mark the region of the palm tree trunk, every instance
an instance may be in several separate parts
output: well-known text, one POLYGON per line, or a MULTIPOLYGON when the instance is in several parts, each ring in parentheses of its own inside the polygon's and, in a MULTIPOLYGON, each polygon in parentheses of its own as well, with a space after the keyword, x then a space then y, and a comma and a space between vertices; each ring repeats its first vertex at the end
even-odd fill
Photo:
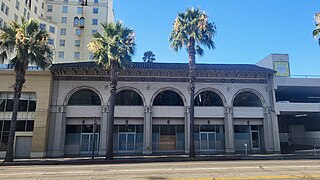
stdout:
POLYGON ((111 82, 110 87, 111 87, 110 91, 111 95, 110 100, 110 111, 108 115, 109 124, 108 129, 108 139, 107 150, 107 154, 106 159, 109 160, 113 160, 113 135, 114 117, 114 112, 116 96, 116 90, 118 75, 117 76, 118 71, 118 67, 117 62, 113 61, 111 61, 110 76, 110 80, 111 82))
POLYGON ((196 78, 195 71, 195 43, 194 39, 190 39, 189 43, 188 44, 189 71, 189 82, 190 100, 190 111, 189 109, 190 117, 190 129, 189 140, 190 138, 189 147, 189 158, 195 158, 194 136, 194 100, 195 82, 196 78))
POLYGON ((14 96, 13 101, 14 101, 12 117, 11 121, 9 134, 7 148, 6 155, 4 161, 5 162, 13 162, 13 153, 14 141, 16 125, 18 109, 19 109, 19 102, 21 95, 22 87, 25 82, 25 73, 17 73, 16 75, 14 91, 14 96))

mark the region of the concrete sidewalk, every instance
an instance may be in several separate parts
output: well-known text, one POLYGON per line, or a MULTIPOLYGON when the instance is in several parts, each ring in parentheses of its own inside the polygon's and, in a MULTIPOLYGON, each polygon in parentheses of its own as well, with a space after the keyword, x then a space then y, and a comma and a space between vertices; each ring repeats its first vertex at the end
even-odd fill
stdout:
POLYGON ((74 165, 95 164, 109 164, 132 163, 137 163, 160 162, 171 162, 194 161, 222 161, 245 160, 279 160, 302 159, 320 159, 320 154, 316 156, 313 154, 250 154, 247 156, 244 154, 222 154, 220 155, 197 155, 196 158, 190 158, 186 155, 165 155, 153 156, 155 155, 149 156, 115 156, 113 160, 106 160, 105 157, 96 157, 92 160, 91 157, 61 158, 46 158, 32 159, 34 158, 28 159, 15 159, 14 162, 6 163, 3 162, 3 159, 0 160, 0 166, 12 166, 35 165, 70 165, 70 164, 74 165))

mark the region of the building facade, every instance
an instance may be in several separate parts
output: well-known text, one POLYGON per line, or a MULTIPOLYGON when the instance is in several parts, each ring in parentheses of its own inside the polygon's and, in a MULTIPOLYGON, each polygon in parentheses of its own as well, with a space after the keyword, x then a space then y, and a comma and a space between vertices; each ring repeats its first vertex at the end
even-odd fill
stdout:
MULTIPOLYGON (((197 153, 202 154, 227 153, 242 152, 247 148, 253 153, 280 152, 280 145, 277 118, 274 108, 273 70, 259 67, 255 65, 230 65, 198 64, 195 103, 195 144, 197 153)), ((150 154, 187 153, 189 140, 189 104, 187 64, 161 63, 131 63, 127 69, 119 74, 119 80, 117 88, 117 96, 115 112, 115 123, 113 131, 114 145, 114 152, 118 154, 150 154)), ((104 71, 100 69, 92 61, 84 63, 56 64, 52 66, 53 80, 50 124, 47 155, 51 157, 62 156, 78 156, 88 154, 92 152, 94 122, 97 122, 96 144, 95 149, 97 154, 106 155, 107 140, 107 132, 110 94, 109 75, 104 71)))
MULTIPOLYGON (((50 71, 31 71, 33 70, 27 72, 26 77, 26 82, 23 88, 20 100, 15 139, 14 151, 15 157, 45 157, 46 155, 47 147, 48 131, 51 96, 51 75, 50 71)), ((13 96, 14 74, 13 70, 1 70, 0 73, 0 140, 0 157, 4 157, 7 146, 7 144, 13 107, 13 96)))

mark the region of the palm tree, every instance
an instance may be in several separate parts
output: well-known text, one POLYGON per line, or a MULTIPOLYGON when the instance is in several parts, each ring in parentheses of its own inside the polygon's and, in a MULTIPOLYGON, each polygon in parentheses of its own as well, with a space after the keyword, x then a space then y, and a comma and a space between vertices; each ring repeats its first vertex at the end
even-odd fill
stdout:
POLYGON ((23 17, 21 25, 16 22, 11 21, 9 27, 5 27, 0 29, 0 55, 2 59, 9 58, 12 65, 13 65, 15 74, 14 95, 14 101, 13 110, 6 154, 4 161, 7 162, 13 162, 13 150, 18 108, 19 108, 19 102, 23 85, 25 82, 25 75, 28 68, 29 63, 35 64, 39 67, 43 69, 47 67, 51 64, 52 56, 52 47, 48 44, 48 40, 49 36, 47 31, 39 29, 39 22, 35 20, 31 19, 27 21, 23 17))
POLYGON ((144 53, 144 57, 142 58, 144 62, 153 62, 157 59, 155 59, 155 54, 151 51, 147 51, 144 53))
POLYGON ((190 134, 189 153, 189 157, 193 158, 195 157, 194 140, 194 96, 196 76, 195 72, 196 68, 195 55, 197 54, 200 56, 202 56, 204 52, 200 45, 203 45, 210 49, 215 49, 213 38, 216 33, 216 28, 214 24, 208 21, 208 17, 205 12, 198 9, 192 8, 187 10, 183 13, 179 13, 173 24, 173 29, 170 35, 171 48, 172 47, 176 52, 183 47, 185 47, 188 53, 189 69, 189 82, 190 104, 190 134))
POLYGON ((113 159, 113 134, 114 116, 114 112, 116 93, 116 89, 118 78, 118 71, 123 68, 126 63, 131 62, 132 58, 131 56, 134 55, 135 49, 135 34, 133 30, 124 26, 121 22, 116 22, 114 23, 102 23, 103 31, 101 34, 97 33, 93 35, 94 38, 95 39, 88 44, 88 48, 93 54, 93 59, 98 60, 97 63, 103 66, 106 70, 110 71, 110 80, 111 82, 110 87, 111 87, 110 91, 111 95, 110 102, 110 112, 108 115, 109 124, 108 129, 108 141, 106 159, 111 160, 113 159))
POLYGON ((313 34, 314 38, 317 38, 318 38, 318 42, 319 46, 320 44, 320 38, 317 37, 319 37, 320 35, 320 12, 319 12, 315 14, 314 19, 316 23, 316 28, 317 29, 313 30, 313 34))

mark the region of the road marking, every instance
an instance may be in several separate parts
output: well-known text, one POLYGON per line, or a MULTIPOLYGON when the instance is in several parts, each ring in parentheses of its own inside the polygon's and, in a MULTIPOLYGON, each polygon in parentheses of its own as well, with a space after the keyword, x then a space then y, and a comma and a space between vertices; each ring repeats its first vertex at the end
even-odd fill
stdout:
POLYGON ((252 176, 234 177, 225 177, 207 178, 171 178, 168 180, 246 180, 267 179, 307 179, 305 178, 310 179, 320 178, 320 174, 316 175, 279 175, 261 176, 252 176))

